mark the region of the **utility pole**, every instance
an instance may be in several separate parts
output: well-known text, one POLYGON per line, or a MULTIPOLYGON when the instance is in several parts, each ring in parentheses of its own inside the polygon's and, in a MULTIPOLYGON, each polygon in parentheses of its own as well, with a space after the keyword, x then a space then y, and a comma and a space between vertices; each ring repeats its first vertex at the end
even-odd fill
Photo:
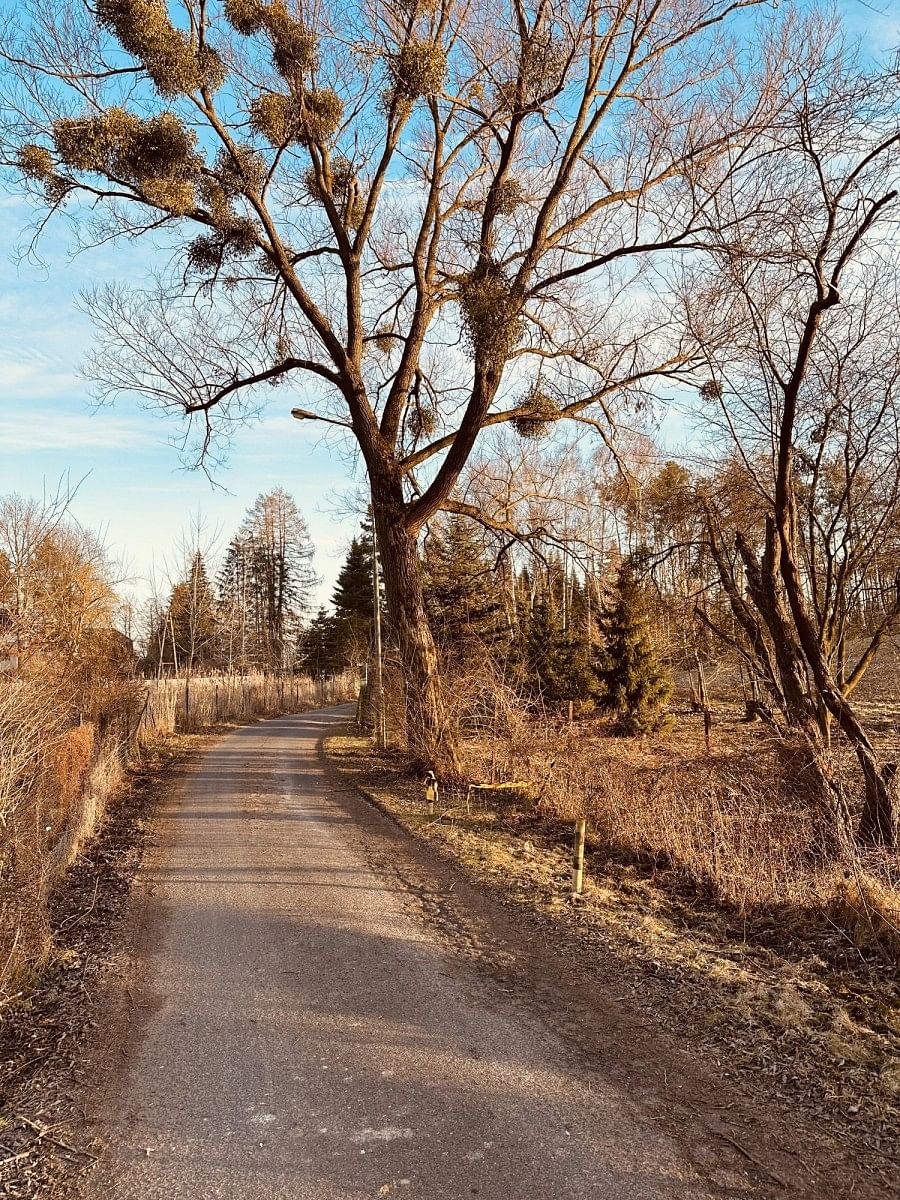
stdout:
POLYGON ((375 670, 376 701, 375 706, 375 746, 383 749, 386 744, 386 734, 383 669, 380 593, 380 577, 377 538, 373 515, 372 536, 373 558, 373 595, 376 663, 375 670))

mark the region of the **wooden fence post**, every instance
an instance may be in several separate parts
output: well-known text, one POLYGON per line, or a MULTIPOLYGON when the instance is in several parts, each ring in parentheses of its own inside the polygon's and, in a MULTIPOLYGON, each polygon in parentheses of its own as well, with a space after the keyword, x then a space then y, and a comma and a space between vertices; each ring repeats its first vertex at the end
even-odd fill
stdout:
POLYGON ((572 895, 577 896, 583 893, 585 839, 586 829, 586 819, 582 817, 576 820, 575 829, 575 840, 572 867, 572 895))
POLYGON ((438 781, 433 771, 429 771, 426 776, 426 798, 429 815, 434 815, 436 803, 438 799, 438 781))

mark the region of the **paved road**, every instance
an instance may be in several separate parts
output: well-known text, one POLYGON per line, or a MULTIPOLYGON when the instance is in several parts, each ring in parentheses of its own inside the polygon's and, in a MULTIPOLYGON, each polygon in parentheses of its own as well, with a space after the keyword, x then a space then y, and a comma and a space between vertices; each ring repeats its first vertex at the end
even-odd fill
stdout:
POLYGON ((364 802, 342 793, 316 753, 319 738, 347 712, 335 709, 253 725, 224 737, 189 775, 160 818, 161 846, 150 866, 155 917, 127 1067, 109 1089, 99 1123, 108 1148, 87 1189, 96 1200, 354 1200, 385 1196, 424 1200, 512 1200, 589 1197, 607 1200, 696 1200, 745 1192, 713 1189, 657 1124, 611 1085, 572 1069, 553 1033, 447 946, 414 904, 397 871, 371 865, 381 816, 360 817, 364 802))

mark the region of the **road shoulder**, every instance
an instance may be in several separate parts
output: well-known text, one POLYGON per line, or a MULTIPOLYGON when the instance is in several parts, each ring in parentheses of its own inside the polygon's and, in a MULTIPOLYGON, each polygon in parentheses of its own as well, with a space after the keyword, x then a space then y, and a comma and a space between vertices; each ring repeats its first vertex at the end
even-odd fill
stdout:
MULTIPOLYGON (((535 1013, 577 1052, 585 1066, 640 1102, 650 1118, 676 1137, 704 1138, 717 1149, 724 1173, 751 1177, 763 1193, 815 1198, 830 1194, 872 1198, 900 1194, 891 1156, 889 1130, 854 1127, 855 1115, 832 1110, 824 1119, 821 1099, 803 1089, 804 1080, 784 1076, 775 1045, 767 1063, 743 1052, 747 1021, 732 1023, 732 1013, 711 1024, 696 978, 672 971, 664 956, 636 952, 633 936, 621 937, 609 919, 599 925, 590 919, 587 904, 574 905, 568 900, 569 872, 566 848, 537 845, 533 837, 488 838, 445 804, 429 815, 421 782, 409 776, 399 756, 377 755, 349 729, 325 740, 323 752, 335 771, 378 815, 384 866, 400 874, 426 920, 440 928, 447 942, 516 1003, 535 1013)), ((615 919, 641 922, 644 898, 638 893, 615 919)))

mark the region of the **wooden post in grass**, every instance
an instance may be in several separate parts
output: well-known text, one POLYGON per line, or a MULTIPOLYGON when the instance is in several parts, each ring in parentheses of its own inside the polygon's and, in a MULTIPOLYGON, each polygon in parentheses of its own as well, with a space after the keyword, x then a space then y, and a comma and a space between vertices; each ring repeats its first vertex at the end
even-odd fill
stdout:
POLYGON ((426 792, 425 792, 429 815, 434 815, 435 807, 438 797, 438 783, 436 775, 433 771, 429 771, 426 776, 426 792))
POLYGON ((575 829, 575 840, 572 867, 572 893, 573 897, 583 893, 585 840, 586 828, 586 820, 583 816, 576 820, 575 829))
POLYGON ((696 657, 698 678, 698 688, 699 698, 704 720, 704 734, 707 753, 711 748, 712 715, 703 667, 698 653, 696 657))

